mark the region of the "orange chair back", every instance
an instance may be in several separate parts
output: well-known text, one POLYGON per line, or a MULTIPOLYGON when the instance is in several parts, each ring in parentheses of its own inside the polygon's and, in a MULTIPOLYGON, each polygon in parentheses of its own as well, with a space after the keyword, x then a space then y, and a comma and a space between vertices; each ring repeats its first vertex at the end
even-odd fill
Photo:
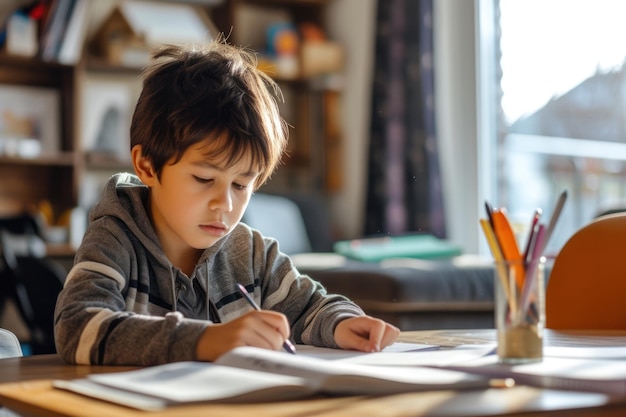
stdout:
POLYGON ((568 241, 557 256, 550 274, 546 291, 546 327, 553 329, 617 329, 626 330, 626 213, 619 213, 599 217, 575 233, 568 241))

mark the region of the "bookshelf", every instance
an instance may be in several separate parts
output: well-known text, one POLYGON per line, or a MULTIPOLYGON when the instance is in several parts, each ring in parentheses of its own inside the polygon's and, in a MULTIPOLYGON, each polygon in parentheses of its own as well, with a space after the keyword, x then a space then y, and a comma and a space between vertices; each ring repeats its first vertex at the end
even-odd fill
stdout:
MULTIPOLYGON (((48 106, 43 118, 55 115, 53 128, 38 129, 48 135, 54 130, 52 145, 39 138, 43 145, 39 152, 15 147, 0 122, 0 217, 35 208, 43 201, 49 202, 55 218, 79 205, 87 208, 99 194, 98 184, 115 171, 131 169, 129 160, 122 157, 122 152, 127 155, 128 142, 115 144, 120 154, 110 155, 93 153, 93 133, 89 133, 89 114, 104 100, 104 96, 90 91, 99 85, 109 92, 118 91, 120 102, 125 101, 123 115, 128 126, 136 97, 139 93, 141 66, 120 65, 93 53, 91 46, 97 30, 121 1, 96 2, 91 0, 76 0, 92 4, 82 19, 87 19, 86 32, 79 32, 85 38, 75 44, 80 50, 73 58, 60 63, 58 59, 43 60, 41 52, 30 56, 7 52, 4 46, 0 52, 0 107, 3 87, 31 89, 56 97, 54 105, 48 106)), ((331 193, 341 190, 339 107, 341 92, 340 70, 316 70, 310 73, 302 69, 289 75, 276 73, 274 64, 270 62, 266 70, 278 82, 285 97, 281 110, 291 127, 289 148, 284 163, 263 190, 278 193, 331 193)), ((171 4, 191 6, 205 18, 210 18, 213 32, 219 31, 228 34, 230 42, 250 46, 259 51, 260 65, 268 65, 265 55, 267 26, 279 22, 290 22, 297 27, 303 23, 311 23, 324 30, 324 9, 331 0, 224 0, 200 4, 196 1, 180 2, 154 1, 158 5, 171 4)), ((20 1, 0 4, 0 16, 6 16, 8 7, 15 7, 20 1)), ((37 126, 47 126, 36 120, 30 122, 37 126)), ((54 252, 61 253, 66 249, 56 247, 54 252)), ((308 60, 318 65, 321 59, 308 60)), ((50 4, 68 0, 52 0, 50 4)), ((298 50, 298 58, 302 58, 302 50, 298 50)), ((42 20, 39 24, 42 29, 46 26, 42 20)), ((44 34, 40 33, 42 43, 44 34)))
MULTIPOLYGON (((77 200, 76 189, 80 160, 76 143, 76 134, 73 116, 75 110, 76 78, 76 67, 39 60, 13 56, 3 53, 0 57, 0 96, 5 88, 15 93, 24 90, 24 104, 18 105, 13 102, 0 104, 3 118, 1 142, 0 169, 0 214, 17 210, 23 210, 43 199, 48 200, 61 211, 73 206, 77 200), (54 111, 59 117, 54 127, 54 135, 57 139, 53 149, 43 149, 38 152, 29 152, 25 150, 29 142, 19 137, 23 133, 23 138, 30 137, 43 123, 37 118, 46 116, 35 113, 29 114, 22 111, 24 107, 28 108, 37 104, 39 92, 45 93, 54 92, 56 96, 54 111)), ((42 136, 48 132, 41 132, 42 136)))

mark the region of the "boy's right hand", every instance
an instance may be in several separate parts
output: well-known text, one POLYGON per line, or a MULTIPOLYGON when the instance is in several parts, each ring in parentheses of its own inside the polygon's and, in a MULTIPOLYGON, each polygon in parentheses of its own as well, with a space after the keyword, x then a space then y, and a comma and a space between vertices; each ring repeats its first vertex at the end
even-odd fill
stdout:
POLYGON ((290 334, 288 319, 281 313, 265 310, 260 311, 251 311, 230 322, 209 325, 199 339, 196 348, 196 359, 202 361, 213 361, 226 352, 236 347, 243 346, 252 346, 274 350, 282 349, 283 344, 290 334))

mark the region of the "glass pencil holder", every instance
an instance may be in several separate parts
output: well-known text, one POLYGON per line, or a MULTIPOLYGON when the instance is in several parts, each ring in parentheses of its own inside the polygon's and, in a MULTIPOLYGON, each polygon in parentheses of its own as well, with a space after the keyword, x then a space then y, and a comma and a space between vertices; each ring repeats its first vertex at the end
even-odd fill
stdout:
POLYGON ((528 263, 521 261, 496 261, 494 272, 495 306, 495 320, 497 336, 497 355, 501 363, 516 364, 541 361, 543 357, 543 338, 545 326, 545 288, 544 284, 545 256, 528 263))

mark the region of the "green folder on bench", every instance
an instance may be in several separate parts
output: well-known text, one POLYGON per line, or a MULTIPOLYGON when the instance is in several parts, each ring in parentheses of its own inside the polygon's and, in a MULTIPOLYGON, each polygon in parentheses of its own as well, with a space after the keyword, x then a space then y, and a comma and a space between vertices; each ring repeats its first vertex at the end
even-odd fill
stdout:
POLYGON ((461 249, 455 245, 447 241, 428 234, 418 234, 389 237, 376 237, 341 241, 334 243, 334 251, 347 257, 361 261, 372 262, 377 262, 385 259, 396 258, 436 259, 453 257, 461 254, 461 249))

